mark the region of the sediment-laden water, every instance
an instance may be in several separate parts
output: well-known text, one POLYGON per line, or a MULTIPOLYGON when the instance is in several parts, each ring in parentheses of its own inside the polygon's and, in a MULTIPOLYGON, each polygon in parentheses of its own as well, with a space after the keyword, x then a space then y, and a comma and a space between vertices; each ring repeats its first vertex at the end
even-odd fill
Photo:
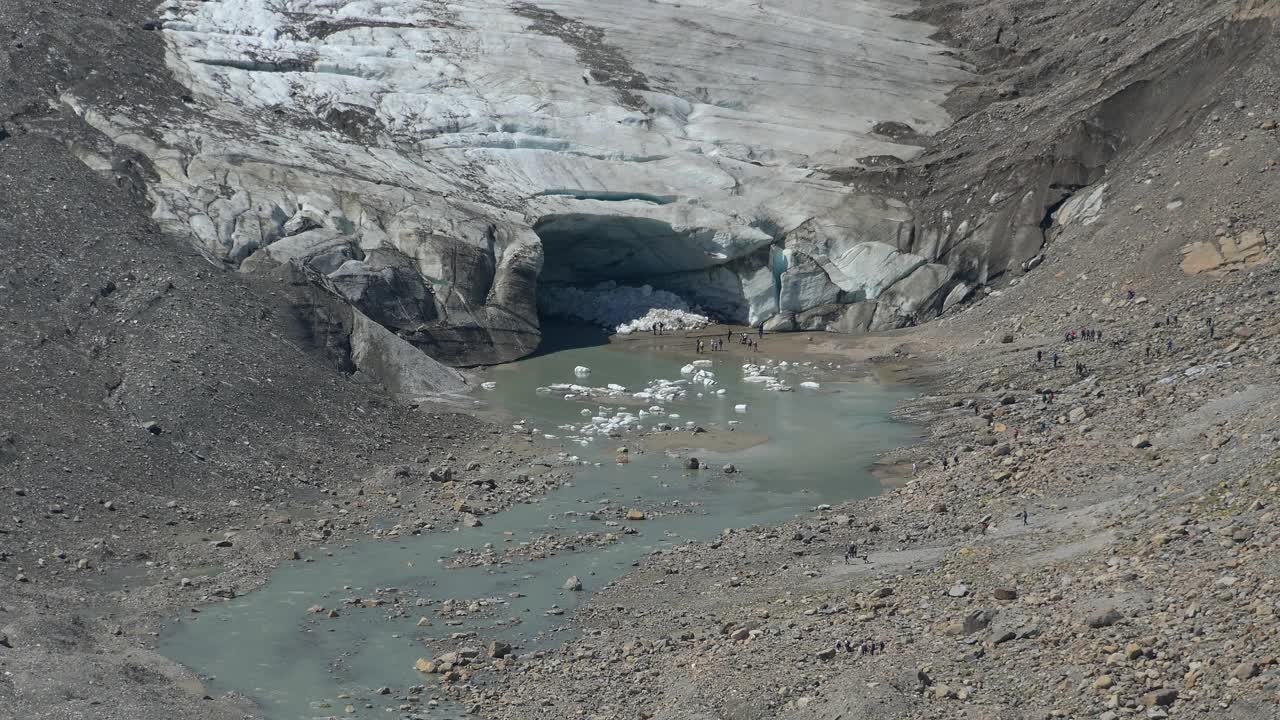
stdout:
MULTIPOLYGON (((430 653, 420 639, 476 632, 475 646, 492 638, 512 642, 520 654, 561 638, 575 607, 642 557, 665 545, 714 536, 724 528, 774 522, 819 505, 870 495, 881 488, 865 469, 881 451, 910 442, 911 428, 888 421, 888 413, 909 390, 872 382, 834 383, 828 367, 767 363, 768 353, 751 353, 734 343, 727 352, 680 356, 692 343, 673 339, 671 347, 634 343, 553 351, 484 373, 495 386, 478 395, 538 442, 581 459, 572 485, 540 499, 485 518, 483 526, 328 549, 333 555, 281 567, 263 588, 173 625, 162 637, 161 650, 207 677, 212 692, 237 691, 255 700, 271 720, 335 716, 400 717, 394 697, 407 686, 433 681, 413 670, 414 660, 430 653), (504 549, 549 533, 573 534, 590 531, 617 533, 618 541, 601 546, 587 544, 534 561, 461 568, 444 566, 459 550, 504 549), (385 607, 345 610, 340 618, 320 624, 306 611, 310 606, 340 607, 343 598, 393 596, 411 601, 407 614, 385 607), (645 521, 628 523, 635 535, 590 517, 594 509, 619 506, 646 511, 645 521), (471 610, 452 619, 439 617, 440 602, 459 599, 471 610), (659 400, 632 396, 656 386, 664 394, 683 386, 684 396, 659 400), (682 470, 682 460, 693 454, 709 467, 694 474, 682 470), (663 423, 678 428, 644 442, 639 436, 663 423), (561 589, 570 574, 582 578, 584 593, 561 589), (622 437, 592 434, 623 424, 622 437), (630 463, 615 463, 619 447, 627 447, 630 463), (417 627, 419 615, 432 617, 431 627, 417 627), (693 359, 711 360, 691 371, 686 366, 693 359), (725 475, 721 467, 731 462, 739 472, 725 475), (374 694, 382 686, 393 688, 392 696, 374 694), (686 422, 708 431, 694 435, 686 422)), ((412 714, 452 718, 462 709, 423 702, 412 714)))

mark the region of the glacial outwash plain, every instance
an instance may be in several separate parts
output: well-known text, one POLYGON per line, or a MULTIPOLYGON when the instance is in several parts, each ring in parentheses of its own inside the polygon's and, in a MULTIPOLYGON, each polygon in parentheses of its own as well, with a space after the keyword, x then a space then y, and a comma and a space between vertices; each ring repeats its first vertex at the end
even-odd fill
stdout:
POLYGON ((576 718, 610 720, 912 719, 1267 720, 1280 717, 1280 8, 1277 0, 557 0, 3 0, 0 4, 0 433, 0 718, 47 719, 576 718))

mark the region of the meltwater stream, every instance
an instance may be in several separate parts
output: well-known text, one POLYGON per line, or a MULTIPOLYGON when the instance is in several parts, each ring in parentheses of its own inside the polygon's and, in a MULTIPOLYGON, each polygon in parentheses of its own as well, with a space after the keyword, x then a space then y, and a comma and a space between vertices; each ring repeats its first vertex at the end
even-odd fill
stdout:
POLYGON ((429 690, 411 712, 398 711, 405 687, 434 682, 413 669, 415 659, 430 654, 421 639, 440 640, 458 632, 477 632, 469 646, 500 638, 525 653, 563 641, 574 608, 645 555, 673 543, 712 537, 724 528, 780 521, 820 504, 872 495, 881 488, 866 468, 880 452, 910 442, 911 428, 888 421, 888 413, 910 390, 874 382, 834 383, 819 369, 797 365, 775 373, 794 390, 781 392, 743 381, 743 363, 769 357, 733 343, 727 352, 681 357, 670 348, 634 343, 553 351, 485 373, 496 386, 480 396, 532 431, 536 440, 582 458, 572 484, 536 501, 484 518, 484 526, 358 544, 310 554, 315 562, 286 564, 259 590, 177 622, 162 635, 160 650, 206 677, 210 692, 236 691, 255 701, 270 720, 334 717, 460 717, 463 709, 445 703, 428 705, 429 690), (445 568, 457 548, 505 547, 549 533, 617 532, 589 514, 604 502, 649 511, 651 518, 628 524, 638 531, 604 547, 584 546, 537 560, 471 568, 445 568), (583 409, 596 418, 647 410, 636 422, 649 430, 662 421, 678 428, 690 421, 710 431, 702 436, 679 430, 679 440, 695 448, 707 438, 720 448, 694 452, 712 468, 691 474, 681 471, 678 457, 654 446, 644 452, 634 433, 617 439, 601 435, 581 446, 583 409), (696 357, 711 359, 716 386, 689 386, 686 396, 662 403, 537 390, 566 382, 602 388, 611 383, 635 392, 657 379, 680 380, 682 366, 696 357), (342 598, 375 596, 375 589, 395 587, 409 597, 433 602, 400 618, 382 608, 345 609, 342 598), (437 614, 440 600, 487 600, 486 611, 459 617, 450 625, 437 614), (306 610, 312 606, 339 607, 342 617, 321 622, 306 610), (585 592, 564 591, 561 585, 570 574, 581 577, 585 592), (613 462, 618 446, 633 448, 628 465, 613 462), (726 476, 719 468, 732 462, 741 472, 726 476), (417 627, 418 614, 431 618, 432 627, 417 627), (592 368, 588 377, 574 376, 577 365, 592 368), (819 389, 801 388, 802 381, 819 382, 819 389), (382 686, 393 688, 390 696, 374 694, 382 686))

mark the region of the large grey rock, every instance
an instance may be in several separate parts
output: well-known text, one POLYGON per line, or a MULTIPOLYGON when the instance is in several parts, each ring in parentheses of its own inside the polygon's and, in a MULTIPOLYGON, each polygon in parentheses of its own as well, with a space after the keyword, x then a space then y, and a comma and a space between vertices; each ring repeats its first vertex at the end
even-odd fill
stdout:
POLYGON ((1084 621, 1087 626, 1091 628, 1099 628, 1108 627, 1120 621, 1123 617, 1119 610, 1114 607, 1108 606, 1090 613, 1085 617, 1084 621))
POLYGON ((352 361, 356 368, 375 379, 392 392, 417 397, 434 395, 463 393, 468 389, 465 379, 459 372, 436 361, 415 347, 358 312, 354 312, 353 328, 350 340, 352 361))

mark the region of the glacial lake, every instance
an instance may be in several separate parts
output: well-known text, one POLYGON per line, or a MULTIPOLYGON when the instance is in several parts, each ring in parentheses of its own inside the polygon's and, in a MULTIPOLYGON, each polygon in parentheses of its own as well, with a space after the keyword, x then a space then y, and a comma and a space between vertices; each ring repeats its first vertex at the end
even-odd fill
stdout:
POLYGON ((482 527, 444 529, 398 538, 304 552, 313 562, 284 563, 263 588, 170 624, 160 638, 160 651, 200 673, 210 693, 237 692, 257 702, 267 719, 461 717, 464 709, 444 702, 428 707, 435 680, 412 669, 416 659, 433 654, 419 640, 475 631, 476 637, 456 644, 481 647, 493 638, 514 644, 517 655, 562 643, 575 607, 653 550, 694 539, 707 540, 725 529, 781 521, 817 506, 877 494, 882 487, 867 469, 881 452, 913 442, 913 428, 887 419, 894 406, 917 390, 873 381, 831 382, 837 371, 825 363, 770 365, 768 352, 752 352, 734 340, 726 351, 697 355, 686 338, 581 347, 562 333, 551 333, 539 356, 483 371, 481 379, 497 385, 475 396, 540 444, 581 458, 571 484, 531 503, 483 517, 482 527), (586 544, 538 560, 462 568, 445 567, 458 548, 482 551, 487 543, 497 552, 552 532, 569 537, 580 532, 619 533, 619 541, 601 546, 586 544), (647 431, 664 422, 677 429, 659 435, 647 450, 635 431, 582 443, 584 423, 601 427, 628 415, 647 431), (378 588, 397 588, 409 607, 402 617, 381 608, 354 609, 340 603, 347 597, 375 598, 378 588), (590 515, 597 508, 638 508, 651 515, 644 521, 620 523, 638 531, 633 535, 590 515), (659 380, 684 381, 685 395, 661 402, 631 397, 659 380), (480 612, 441 618, 441 601, 485 602, 480 612), (428 685, 414 711, 397 709, 407 686, 428 685), (606 389, 610 383, 627 390, 588 393, 547 389, 561 384, 606 389), (342 617, 328 621, 306 611, 313 605, 339 609, 342 617), (693 473, 682 469, 682 461, 691 454, 710 467, 693 473), (697 384, 686 366, 696 359, 709 360, 697 384), (583 593, 561 589, 570 575, 581 577, 583 593), (672 445, 697 446, 706 441, 718 449, 663 450, 672 445), (628 464, 615 462, 619 447, 628 447, 628 464), (764 373, 744 372, 743 364, 760 365, 764 373), (708 431, 697 435, 684 428, 687 422, 708 431), (739 472, 725 475, 721 467, 731 462, 739 472), (429 617, 431 627, 417 627, 419 616, 429 617), (578 366, 590 367, 590 375, 574 375, 578 366), (381 697, 374 689, 386 686, 393 692, 381 697), (431 602, 415 608, 417 597, 431 602))

